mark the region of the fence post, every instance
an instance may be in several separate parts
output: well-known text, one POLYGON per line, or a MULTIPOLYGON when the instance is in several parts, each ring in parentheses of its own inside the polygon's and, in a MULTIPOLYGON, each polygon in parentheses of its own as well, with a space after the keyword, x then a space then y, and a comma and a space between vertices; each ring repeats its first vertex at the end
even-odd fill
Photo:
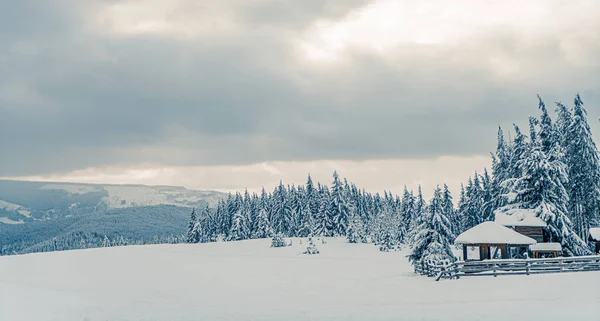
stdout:
POLYGON ((564 270, 564 262, 561 258, 560 262, 559 260, 560 272, 563 272, 564 270))
POLYGON ((526 262, 526 275, 530 275, 530 263, 528 262, 526 262))
POLYGON ((497 271, 498 265, 496 264, 494 264, 493 271, 494 277, 497 277, 497 271))

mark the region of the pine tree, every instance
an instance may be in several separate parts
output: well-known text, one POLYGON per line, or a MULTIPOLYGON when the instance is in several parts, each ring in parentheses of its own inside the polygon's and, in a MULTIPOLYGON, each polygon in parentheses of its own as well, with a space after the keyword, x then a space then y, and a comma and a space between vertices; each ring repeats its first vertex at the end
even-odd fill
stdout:
POLYGON ((102 247, 109 247, 111 246, 111 242, 110 241, 106 235, 104 235, 103 244, 102 242, 102 247))
POLYGON ((454 235, 451 229, 451 224, 449 220, 443 213, 442 198, 442 192, 438 185, 435 191, 429 207, 429 211, 423 214, 423 219, 420 224, 416 229, 416 233, 414 237, 409 260, 414 266, 422 260, 431 260, 436 261, 447 260, 454 261, 456 259, 450 247, 454 239, 454 235))
POLYGON ((403 220, 403 226, 407 229, 409 229, 414 216, 415 200, 411 191, 410 193, 405 185, 401 205, 401 209, 403 220))
POLYGON ((346 237, 349 243, 356 243, 360 242, 358 231, 358 221, 355 217, 350 223, 348 227, 346 237))
POLYGON ((566 252, 575 255, 582 255, 590 253, 585 242, 573 231, 572 224, 567 215, 568 211, 567 206, 569 197, 564 186, 568 182, 567 167, 562 161, 560 157, 554 157, 544 153, 540 142, 533 139, 530 143, 530 148, 519 163, 522 172, 520 177, 510 182, 512 191, 508 206, 512 209, 517 208, 533 210, 537 216, 548 223, 548 229, 553 240, 561 243, 566 252))
POLYGON ((456 211, 454 207, 453 198, 447 184, 444 184, 443 188, 442 201, 442 211, 444 215, 449 219, 453 233, 457 233, 455 232, 458 231, 458 227, 456 226, 457 220, 456 215, 456 211))
POLYGON ((313 224, 311 228, 313 236, 326 236, 330 235, 327 228, 328 220, 329 216, 329 194, 326 187, 322 187, 319 189, 320 199, 320 205, 317 214, 314 218, 313 224))
POLYGON ((334 171, 333 178, 334 178, 331 190, 330 207, 328 221, 328 229, 332 235, 346 235, 346 231, 350 220, 351 213, 351 209, 346 198, 343 186, 339 178, 338 173, 334 171))
POLYGON ((415 201, 414 212, 413 210, 414 215, 411 224, 410 230, 412 230, 421 224, 421 223, 423 219, 424 212, 425 214, 427 204, 423 197, 421 185, 419 185, 418 188, 418 193, 415 201))
POLYGON ((270 223, 268 219, 268 215, 266 210, 262 205, 259 209, 256 222, 256 227, 254 231, 253 238, 267 238, 272 236, 273 232, 270 223))
POLYGON ((489 175, 487 168, 484 168, 484 174, 481 178, 482 184, 482 206, 481 210, 482 212, 482 221, 492 221, 495 219, 494 212, 497 208, 495 207, 494 200, 494 196, 496 193, 494 184, 492 179, 489 175))
POLYGON ((278 233, 273 236, 271 244, 271 247, 286 247, 287 245, 287 244, 284 239, 282 234, 280 233, 278 233))
POLYGON ((288 191, 283 210, 284 216, 284 232, 286 236, 292 237, 296 237, 298 228, 298 215, 297 211, 300 207, 300 202, 298 198, 298 194, 296 189, 294 185, 288 191))
POLYGON ((566 106, 560 102, 556 102, 557 106, 556 111, 557 116, 557 120, 555 124, 555 131, 557 134, 557 139, 559 144, 568 151, 569 147, 570 132, 570 128, 573 120, 571 110, 566 106))
POLYGON ((551 150, 555 149, 558 142, 558 138, 557 133, 550 117, 546 108, 545 104, 538 94, 539 107, 541 114, 539 122, 539 138, 541 150, 546 153, 552 152, 551 150))
POLYGON ((312 218, 309 201, 307 199, 302 202, 300 202, 301 206, 298 214, 299 218, 299 224, 298 237, 306 237, 311 235, 312 230, 311 226, 312 218))
POLYGON ((600 224, 600 159, 597 147, 593 139, 592 134, 587 119, 587 113, 583 106, 583 102, 578 94, 574 100, 574 104, 572 116, 572 120, 568 128, 565 139, 568 145, 566 147, 566 162, 568 166, 568 173, 570 180, 569 190, 570 200, 569 207, 574 223, 575 230, 580 237, 586 239, 590 226, 600 224))
POLYGON ((286 216, 291 214, 289 206, 286 201, 286 190, 281 180, 280 183, 273 193, 272 202, 273 210, 272 208, 271 218, 272 226, 275 233, 285 233, 287 232, 285 228, 286 216))
POLYGON ((510 164, 511 154, 510 146, 506 144, 503 131, 501 127, 499 127, 498 134, 498 142, 495 155, 492 153, 492 179, 491 183, 492 187, 491 194, 492 199, 491 204, 487 204, 486 213, 492 213, 497 209, 506 205, 505 199, 504 195, 505 191, 502 187, 501 183, 511 178, 510 164))
POLYGON ((195 228, 197 222, 197 218, 195 213, 195 209, 193 209, 191 213, 190 218, 188 225, 186 240, 187 243, 198 243, 199 241, 199 236, 195 228))
POLYGON ((464 185, 461 183, 459 200, 458 205, 458 210, 456 214, 456 221, 452 225, 457 229, 453 231, 457 235, 465 231, 464 222, 466 221, 465 216, 467 211, 468 205, 468 200, 466 194, 464 185))
POLYGON ((465 191, 465 197, 466 203, 461 214, 461 218, 462 220, 461 225, 463 230, 469 229, 483 222, 482 210, 483 206, 483 190, 480 183, 479 176, 476 172, 473 179, 469 178, 468 184, 465 191))
POLYGON ((249 231, 247 223, 246 217, 240 209, 234 216, 232 220, 232 225, 231 230, 229 233, 229 240, 233 241, 244 240, 249 238, 249 231))

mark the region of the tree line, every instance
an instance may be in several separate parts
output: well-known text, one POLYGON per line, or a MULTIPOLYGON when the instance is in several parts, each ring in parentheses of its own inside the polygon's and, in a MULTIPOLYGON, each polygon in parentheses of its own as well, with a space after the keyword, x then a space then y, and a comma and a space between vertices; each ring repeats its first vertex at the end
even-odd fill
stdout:
POLYGON ((467 184, 461 186, 459 199, 455 207, 451 192, 446 185, 436 187, 431 200, 424 200, 420 185, 415 192, 405 187, 401 197, 390 192, 370 193, 343 179, 335 172, 330 186, 319 183, 315 185, 310 175, 304 185, 284 185, 282 181, 271 193, 264 189, 259 193, 230 194, 227 199, 220 201, 215 209, 204 208, 199 214, 194 210, 188 225, 186 241, 190 243, 240 240, 271 237, 275 235, 290 237, 329 236, 346 236, 349 242, 371 242, 380 246, 381 250, 389 250, 402 243, 410 244, 412 249, 409 259, 414 262, 424 259, 455 259, 450 247, 456 235, 482 222, 494 220, 496 210, 509 212, 519 209, 530 210, 546 222, 553 241, 561 243, 566 252, 572 255, 590 254, 590 250, 585 241, 590 226, 600 224, 600 165, 597 148, 593 139, 581 97, 577 95, 571 108, 557 101, 555 122, 550 116, 545 104, 539 96, 539 117, 529 117, 529 135, 524 134, 517 125, 513 125, 514 139, 506 140, 502 127, 498 132, 498 146, 492 155, 492 170, 490 175, 487 169, 469 178, 467 184))

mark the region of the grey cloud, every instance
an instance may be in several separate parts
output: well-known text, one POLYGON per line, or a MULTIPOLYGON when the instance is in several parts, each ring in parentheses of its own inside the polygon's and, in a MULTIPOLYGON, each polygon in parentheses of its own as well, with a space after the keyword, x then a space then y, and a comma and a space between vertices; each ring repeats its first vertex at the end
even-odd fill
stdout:
POLYGON ((346 67, 334 72, 309 66, 295 60, 289 46, 289 40, 318 17, 339 17, 365 1, 317 1, 295 2, 268 0, 253 6, 240 4, 237 14, 244 26, 241 33, 183 40, 163 35, 143 35, 120 37, 83 31, 79 8, 68 11, 44 6, 17 4, 15 15, 36 17, 35 25, 27 26, 13 18, 0 21, 2 52, 14 52, 0 61, 0 176, 30 175, 73 170, 93 166, 150 162, 174 165, 244 164, 269 160, 314 160, 330 158, 361 160, 375 158, 429 158, 441 155, 482 155, 494 148, 496 126, 525 121, 527 116, 537 113, 535 94, 539 93, 549 102, 556 100, 570 101, 575 92, 580 91, 592 115, 600 99, 599 65, 593 54, 600 50, 597 33, 587 38, 589 42, 577 48, 584 59, 574 62, 567 60, 559 34, 525 45, 516 32, 494 32, 481 39, 436 51, 409 46, 400 49, 391 62, 354 50, 346 67), (509 77, 495 75, 489 68, 491 56, 506 59, 518 65, 521 71, 509 77), (16 96, 13 88, 24 88, 16 96))

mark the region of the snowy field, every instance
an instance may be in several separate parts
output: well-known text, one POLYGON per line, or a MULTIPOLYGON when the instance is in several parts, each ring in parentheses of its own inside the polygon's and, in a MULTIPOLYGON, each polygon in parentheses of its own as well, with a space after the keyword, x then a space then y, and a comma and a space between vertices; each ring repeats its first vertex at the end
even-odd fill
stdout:
POLYGON ((321 254, 309 256, 301 254, 306 247, 306 240, 293 239, 293 247, 270 248, 270 239, 222 243, 137 246, 83 250, 0 257, 0 320, 21 321, 112 321, 273 320, 282 321, 307 320, 600 320, 600 272, 592 272, 528 276, 476 277, 436 282, 430 278, 415 275, 403 252, 382 253, 371 244, 348 244, 342 239, 328 239, 326 244, 317 243, 321 254))

